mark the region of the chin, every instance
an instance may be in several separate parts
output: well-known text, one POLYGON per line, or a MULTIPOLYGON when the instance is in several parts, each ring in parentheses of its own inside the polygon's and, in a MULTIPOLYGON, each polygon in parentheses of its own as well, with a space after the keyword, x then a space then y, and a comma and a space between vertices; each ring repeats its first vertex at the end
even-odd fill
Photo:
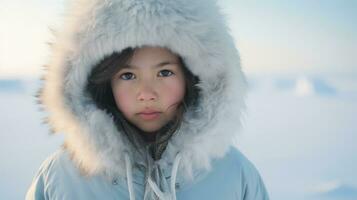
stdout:
POLYGON ((149 133, 154 133, 160 129, 161 128, 139 128, 146 133, 151 134, 149 133))

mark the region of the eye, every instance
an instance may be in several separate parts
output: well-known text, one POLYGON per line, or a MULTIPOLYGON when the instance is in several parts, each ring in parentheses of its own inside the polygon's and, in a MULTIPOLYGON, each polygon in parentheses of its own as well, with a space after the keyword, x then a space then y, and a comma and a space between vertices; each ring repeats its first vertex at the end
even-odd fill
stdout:
POLYGON ((133 73, 127 72, 120 75, 120 77, 121 79, 126 80, 131 80, 135 78, 135 75, 133 73))
POLYGON ((161 76, 165 77, 170 76, 174 74, 172 71, 168 70, 162 70, 159 72, 159 76, 161 76))

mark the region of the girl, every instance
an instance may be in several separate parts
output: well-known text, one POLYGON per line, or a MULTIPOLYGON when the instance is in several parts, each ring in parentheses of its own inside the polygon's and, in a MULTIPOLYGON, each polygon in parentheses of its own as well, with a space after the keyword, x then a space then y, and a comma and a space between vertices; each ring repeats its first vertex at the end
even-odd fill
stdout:
POLYGON ((39 94, 40 101, 48 113, 48 122, 55 133, 62 132, 65 136, 64 146, 43 162, 26 195, 26 199, 133 199, 188 200, 192 199, 259 200, 268 200, 268 195, 260 175, 252 163, 239 152, 232 144, 240 128, 246 90, 246 81, 240 67, 239 57, 233 40, 214 0, 73 0, 68 13, 64 29, 56 34, 57 40, 53 45, 53 58, 49 64, 43 87, 39 94))

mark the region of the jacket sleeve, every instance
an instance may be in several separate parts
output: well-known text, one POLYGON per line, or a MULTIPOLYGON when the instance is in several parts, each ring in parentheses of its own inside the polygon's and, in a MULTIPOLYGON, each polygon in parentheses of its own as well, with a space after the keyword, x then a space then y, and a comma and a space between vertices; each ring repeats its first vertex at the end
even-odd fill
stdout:
POLYGON ((269 200, 269 196, 263 181, 258 171, 252 163, 248 162, 245 171, 245 182, 246 182, 244 190, 243 200, 269 200))
POLYGON ((48 198, 46 188, 46 179, 48 172, 49 169, 52 162, 52 157, 49 157, 42 163, 34 178, 33 179, 31 184, 26 194, 26 200, 47 200, 48 198))

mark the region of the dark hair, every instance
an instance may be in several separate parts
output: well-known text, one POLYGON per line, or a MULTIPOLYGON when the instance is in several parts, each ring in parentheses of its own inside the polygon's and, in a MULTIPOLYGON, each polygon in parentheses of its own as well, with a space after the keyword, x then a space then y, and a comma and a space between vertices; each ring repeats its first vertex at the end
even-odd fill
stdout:
MULTIPOLYGON (((112 77, 124 66, 129 62, 137 48, 127 48, 119 53, 115 52, 101 60, 92 70, 88 79, 87 90, 90 96, 94 101, 98 108, 104 110, 113 117, 114 122, 118 130, 124 132, 130 141, 139 149, 140 145, 137 141, 136 137, 140 135, 144 142, 150 142, 150 139, 138 128, 125 119, 121 112, 117 107, 115 101, 112 91, 111 82, 112 77)), ((188 107, 194 107, 197 103, 200 90, 196 85, 199 81, 199 78, 193 74, 185 65, 181 57, 179 55, 179 61, 183 71, 185 79, 185 95, 183 101, 179 104, 176 117, 155 133, 155 147, 161 147, 162 149, 155 148, 153 155, 154 159, 158 159, 166 146, 168 140, 179 128, 182 122, 184 112, 186 111, 188 107), (163 145, 159 145, 162 143, 166 143, 163 145)))

